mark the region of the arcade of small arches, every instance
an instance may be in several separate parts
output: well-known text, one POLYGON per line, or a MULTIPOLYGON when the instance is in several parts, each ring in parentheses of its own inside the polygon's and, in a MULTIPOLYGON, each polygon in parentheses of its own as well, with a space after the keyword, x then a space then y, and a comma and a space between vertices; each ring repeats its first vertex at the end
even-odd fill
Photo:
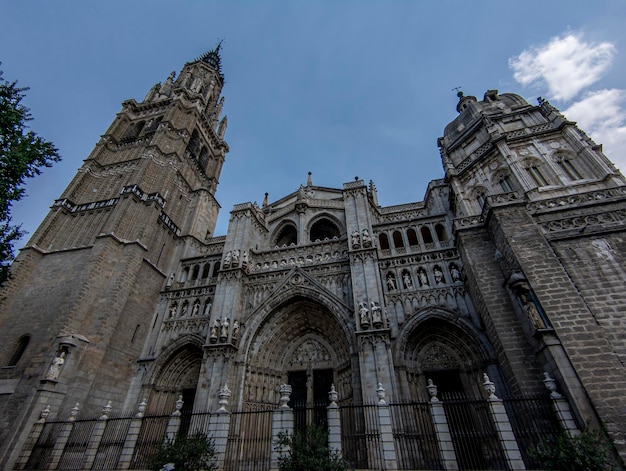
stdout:
POLYGON ((407 247, 417 251, 426 250, 430 250, 449 247, 451 242, 448 232, 442 223, 429 224, 431 223, 399 230, 401 229, 378 231, 379 248, 383 251, 389 251, 393 250, 404 253, 407 247))
POLYGON ((387 271, 385 275, 385 284, 389 292, 402 289, 409 290, 416 288, 429 288, 434 286, 462 282, 462 275, 459 267, 456 263, 452 262, 446 266, 442 264, 435 264, 430 271, 421 266, 411 270, 406 268, 401 271, 391 270, 387 271))
POLYGON ((274 246, 278 248, 299 245, 307 243, 321 242, 326 240, 339 239, 345 231, 339 222, 326 216, 327 217, 319 217, 311 222, 306 230, 309 235, 309 241, 299 240, 298 229, 296 223, 292 221, 284 222, 278 229, 272 238, 274 246))

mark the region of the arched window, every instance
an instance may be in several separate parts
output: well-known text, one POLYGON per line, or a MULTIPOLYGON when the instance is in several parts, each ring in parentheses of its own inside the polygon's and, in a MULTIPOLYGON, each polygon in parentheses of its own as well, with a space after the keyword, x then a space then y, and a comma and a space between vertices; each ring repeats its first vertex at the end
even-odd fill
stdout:
POLYGON ((533 160, 529 160, 524 163, 524 167, 537 186, 540 187, 549 185, 548 181, 544 175, 541 170, 541 162, 533 160))
POLYGON ((22 356, 26 349, 30 341, 30 335, 26 334, 19 338, 14 352, 6 366, 15 366, 18 362, 22 356))
POLYGON ((420 230, 423 239, 425 244, 432 244, 433 242, 433 238, 431 232, 429 228, 425 226, 422 226, 420 230))
POLYGON ((409 246, 417 246, 420 244, 419 243, 416 232, 413 228, 409 228, 407 231, 407 237, 409 246))
POLYGON ((187 280, 189 276, 190 267, 185 267, 181 276, 180 282, 185 283, 187 280))
POLYGON ((397 248, 402 248, 404 247, 404 243, 401 232, 399 231, 394 231, 393 234, 393 239, 394 247, 397 248))
POLYGON ((498 182, 503 192, 510 192, 514 191, 513 188, 512 182, 510 176, 507 174, 503 173, 501 174, 500 174, 498 178, 498 182))
POLYGON ((201 144, 198 131, 194 130, 192 134, 189 142, 187 146, 186 153, 190 158, 197 159, 200 152, 201 144))
POLYGON ((435 225, 435 230, 438 240, 442 242, 447 241, 448 239, 447 233, 444 226, 439 223, 435 225))
POLYGON ((280 247, 284 246, 288 246, 293 244, 297 244, 297 231, 295 226, 289 224, 284 227, 280 232, 276 240, 276 245, 280 247))
POLYGON ((312 241, 336 238, 340 237, 340 232, 337 226, 333 222, 328 219, 324 218, 317 221, 311 226, 310 235, 310 240, 312 241))
POLYGON ((198 161, 202 169, 206 171, 207 167, 208 167, 209 159, 207 148, 203 146, 200 152, 198 161))
POLYGON ((389 245, 389 241, 388 237, 386 233, 381 233, 379 236, 379 245, 382 251, 383 250, 389 250, 390 246, 389 245))
POLYGON ((210 268, 210 264, 209 263, 205 263, 202 274, 202 279, 206 279, 209 275, 210 268))
POLYGON ((198 264, 194 265, 192 275, 191 280, 195 280, 198 278, 199 274, 199 273, 200 268, 198 264))
POLYGON ((121 141, 124 142, 128 142, 136 139, 141 133, 145 125, 145 121, 138 121, 140 122, 131 123, 127 129, 121 141))
POLYGON ((579 180, 583 179, 583 177, 576 167, 573 165, 572 161, 567 157, 563 156, 559 156, 555 159, 557 163, 566 176, 572 181, 579 180))
POLYGON ((221 266, 221 264, 219 261, 214 264, 212 273, 211 277, 213 278, 217 277, 219 271, 221 266))

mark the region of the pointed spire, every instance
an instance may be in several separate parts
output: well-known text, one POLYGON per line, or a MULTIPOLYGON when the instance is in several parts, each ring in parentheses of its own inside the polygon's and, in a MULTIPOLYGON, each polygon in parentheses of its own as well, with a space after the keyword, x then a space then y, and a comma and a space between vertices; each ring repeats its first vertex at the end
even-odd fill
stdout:
POLYGON ((221 66, 221 58, 219 53, 224 39, 220 40, 215 48, 206 52, 191 62, 196 62, 201 61, 207 64, 213 68, 218 74, 222 82, 224 82, 224 77, 222 73, 221 66))
POLYGON ((307 182, 307 186, 310 187, 312 186, 312 174, 309 170, 308 175, 307 182))
POLYGON ((265 208, 268 206, 268 193, 266 192, 262 203, 262 207, 265 208))

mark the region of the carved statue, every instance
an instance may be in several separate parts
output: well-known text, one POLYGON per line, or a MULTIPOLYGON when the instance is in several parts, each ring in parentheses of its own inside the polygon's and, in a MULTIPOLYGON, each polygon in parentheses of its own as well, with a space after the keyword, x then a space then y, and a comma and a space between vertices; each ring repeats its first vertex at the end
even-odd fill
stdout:
POLYGON ((440 284, 444 282, 443 273, 439 267, 437 266, 435 266, 433 270, 436 284, 440 284))
POLYGON ((213 323, 210 330, 210 338, 212 342, 216 342, 218 334, 220 327, 220 323, 219 318, 216 318, 213 323))
POLYGON ((171 288, 173 285, 175 278, 175 274, 173 271, 169 276, 166 282, 166 288, 171 288))
POLYGON ((234 249, 232 252, 232 265, 236 266, 239 264, 240 252, 238 249, 234 249))
POLYGON ((450 270, 453 282, 454 281, 461 281, 461 274, 456 264, 451 264, 450 266, 450 270))
POLYGON ((197 316, 199 313, 200 305, 200 301, 198 300, 196 300, 193 305, 191 314, 192 318, 193 316, 197 316))
POLYGON ((368 231, 368 229, 363 229, 362 233, 362 237, 363 247, 367 248, 372 246, 372 241, 368 231))
POLYGON ((208 316, 210 313, 212 307, 212 303, 209 301, 205 304, 205 308, 203 314, 203 315, 208 316))
POLYGON ((366 302, 362 302, 360 303, 359 304, 359 308, 360 324, 365 327, 368 326, 370 322, 369 311, 367 307, 367 303, 366 302))
POLYGON ((58 379, 61 370, 64 364, 66 352, 62 350, 53 360, 45 376, 45 379, 50 380, 54 380, 58 379))
POLYGON ((249 261, 249 255, 248 251, 243 251, 241 262, 243 267, 245 267, 248 265, 249 261))
POLYGON ((354 230, 351 234, 352 247, 355 248, 359 248, 360 246, 360 235, 358 231, 356 230, 354 230))
POLYGON ((390 291, 395 290, 397 289, 395 277, 394 275, 390 273, 390 274, 387 275, 387 281, 386 279, 388 290, 390 291))
POLYGON ((174 318, 176 315, 177 309, 177 305, 178 304, 174 303, 170 306, 169 313, 169 318, 174 318))
POLYGON ((420 284, 420 286, 429 286, 428 278, 424 269, 420 268, 418 272, 418 276, 420 284))
POLYGON ((229 324, 229 318, 225 316, 221 324, 220 333, 220 340, 224 340, 228 338, 229 324))
POLYGON ((372 301, 370 306, 372 322, 375 327, 378 327, 382 326, 383 322, 382 314, 382 310, 378 302, 374 301, 372 301))
POLYGON ((232 252, 230 251, 228 251, 223 261, 223 266, 224 268, 228 268, 231 266, 232 256, 232 252))
POLYGON ((532 324, 535 329, 545 329, 546 327, 545 323, 541 317, 537 308, 534 302, 530 299, 526 293, 521 293, 520 298, 525 312, 529 318, 532 324))
POLYGON ((233 339, 237 339, 239 334, 239 328, 240 328, 239 324, 237 320, 234 320, 233 325, 232 337, 233 339))
POLYGON ((408 271, 405 271, 403 274, 403 281, 404 287, 405 289, 409 289, 412 288, 412 282, 411 277, 408 271))

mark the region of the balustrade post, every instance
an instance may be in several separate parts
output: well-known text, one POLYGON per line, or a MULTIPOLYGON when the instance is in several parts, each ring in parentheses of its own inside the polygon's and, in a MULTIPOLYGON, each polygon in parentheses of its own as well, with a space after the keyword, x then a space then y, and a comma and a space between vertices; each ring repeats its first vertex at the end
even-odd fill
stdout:
POLYGON ((342 452, 341 433, 341 422, 340 418, 339 407, 336 402, 338 399, 338 394, 333 383, 329 395, 330 404, 327 407, 328 437, 328 446, 331 453, 335 453, 340 456, 342 452))
POLYGON ((551 377, 548 372, 544 372, 544 378, 543 382, 546 388, 550 393, 550 397, 552 401, 552 407, 556 414, 562 429, 571 437, 577 436, 581 433, 578 427, 570 405, 566 398, 557 391, 556 380, 551 377))
POLYGON ((126 470, 130 468, 136 445, 138 439, 142 424, 143 417, 147 406, 147 402, 145 397, 138 406, 138 411, 131 421, 117 466, 117 470, 126 470))
POLYGON ((377 394, 379 400, 377 404, 377 408, 379 425, 380 437, 382 448, 383 469, 390 470, 394 470, 398 469, 398 463, 391 421, 391 416, 389 406, 385 400, 385 390, 380 382, 378 383, 377 394))
POLYGON ((274 471, 279 469, 279 458, 290 451, 288 447, 276 447, 275 445, 281 432, 292 436, 294 432, 294 416, 293 411, 288 405, 292 391, 292 387, 288 384, 284 384, 279 387, 280 397, 280 405, 278 409, 274 410, 272 421, 272 445, 270 470, 274 471))
POLYGON ((492 418, 501 444, 510 469, 519 470, 526 470, 525 465, 514 434, 505 408, 501 399, 495 395, 495 384, 489 378, 485 372, 483 375, 483 386, 488 395, 488 402, 492 418))
POLYGON ((175 403, 175 409, 172 414, 171 414, 166 428, 165 441, 174 441, 178 432, 180 428, 181 422, 181 410, 184 403, 181 394, 175 403))
POLYGON ((458 463, 444 408, 437 396, 438 392, 437 387, 430 378, 428 384, 427 389, 430 396, 430 409, 434 427, 441 454, 443 468, 446 470, 458 470, 458 463))
POLYGON ((18 470, 22 470, 26 469, 26 466, 34 448, 38 441, 44 428, 48 416, 50 412, 50 405, 47 405, 41 412, 38 420, 34 423, 17 460, 13 469, 18 470))
POLYGON ((57 469, 66 445, 73 428, 77 416, 79 411, 79 404, 77 403, 71 410, 70 415, 66 422, 63 426, 56 440, 50 456, 50 459, 46 465, 45 469, 52 470, 57 469))
POLYGON ((102 412, 92 431, 85 454, 83 464, 83 469, 91 469, 96 458, 97 452, 104 433, 109 415, 112 409, 111 401, 107 401, 109 402, 103 407, 102 412))
POLYGON ((226 408, 229 399, 232 394, 226 383, 221 389, 218 394, 219 400, 219 409, 210 415, 208 431, 213 440, 215 448, 217 469, 223 469, 226 453, 226 449, 230 427, 230 422, 231 414, 226 408))

